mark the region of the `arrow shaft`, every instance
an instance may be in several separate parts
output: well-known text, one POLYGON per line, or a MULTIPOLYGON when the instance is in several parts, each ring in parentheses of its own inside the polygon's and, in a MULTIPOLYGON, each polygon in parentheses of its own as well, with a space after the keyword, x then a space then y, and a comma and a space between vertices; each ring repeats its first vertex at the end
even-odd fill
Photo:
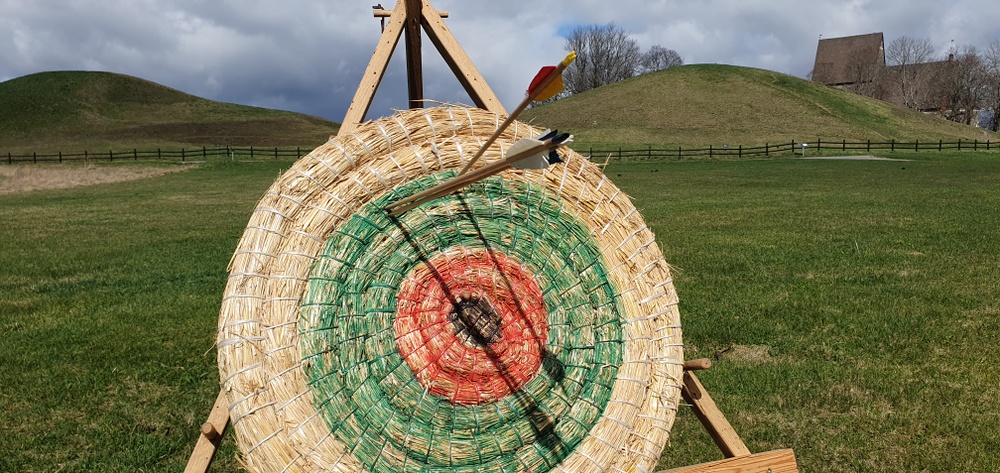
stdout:
POLYGON ((547 152, 556 148, 561 144, 550 139, 538 145, 508 157, 503 160, 483 167, 467 174, 461 174, 436 186, 395 202, 385 207, 390 216, 398 216, 430 200, 449 194, 485 178, 496 174, 510 168, 512 164, 539 153, 547 152))

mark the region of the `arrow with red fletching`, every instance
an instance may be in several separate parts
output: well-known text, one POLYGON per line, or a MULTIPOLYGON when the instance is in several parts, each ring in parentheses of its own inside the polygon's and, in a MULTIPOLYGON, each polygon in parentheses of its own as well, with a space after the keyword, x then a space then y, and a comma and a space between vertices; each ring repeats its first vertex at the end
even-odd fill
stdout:
POLYGON ((561 63, 556 66, 545 66, 538 72, 530 84, 525 98, 522 102, 507 118, 496 131, 477 152, 471 160, 464 166, 459 175, 465 174, 502 133, 529 104, 535 101, 543 101, 553 97, 564 89, 564 84, 562 78, 562 72, 577 58, 574 50, 566 56, 561 63))

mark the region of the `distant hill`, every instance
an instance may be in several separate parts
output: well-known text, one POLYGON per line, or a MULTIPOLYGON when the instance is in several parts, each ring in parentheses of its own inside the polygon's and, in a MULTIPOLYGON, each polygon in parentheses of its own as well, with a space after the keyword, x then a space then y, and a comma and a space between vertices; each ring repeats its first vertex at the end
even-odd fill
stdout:
POLYGON ((126 75, 104 72, 61 71, 32 74, 0 83, 0 151, 79 151, 87 149, 117 149, 229 145, 286 146, 318 146, 338 131, 339 125, 326 119, 295 113, 212 101, 187 94, 153 82, 126 75))
POLYGON ((569 131, 576 135, 576 149, 582 146, 709 145, 760 145, 777 142, 828 140, 917 140, 960 139, 1000 140, 999 135, 908 110, 787 75, 758 69, 721 65, 688 65, 643 75, 528 110, 521 119, 543 126, 569 131))

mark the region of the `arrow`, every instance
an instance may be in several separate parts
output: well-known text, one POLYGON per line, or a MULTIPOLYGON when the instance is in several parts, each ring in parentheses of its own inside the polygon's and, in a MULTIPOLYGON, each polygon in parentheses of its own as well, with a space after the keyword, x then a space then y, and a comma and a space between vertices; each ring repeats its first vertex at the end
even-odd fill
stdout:
POLYGON ((503 160, 483 167, 467 174, 462 174, 428 189, 388 205, 385 209, 391 217, 398 216, 426 202, 454 192, 482 179, 499 173, 512 167, 520 169, 543 169, 552 164, 563 162, 555 150, 560 146, 572 141, 572 136, 568 134, 560 134, 556 131, 552 131, 537 139, 526 138, 518 141, 508 149, 507 157, 503 160))
POLYGON ((518 107, 514 110, 467 164, 460 170, 459 175, 465 174, 503 132, 528 105, 534 101, 544 101, 554 96, 564 88, 562 77, 563 71, 577 58, 574 50, 568 54, 558 66, 545 66, 538 72, 529 86, 526 97, 518 107))

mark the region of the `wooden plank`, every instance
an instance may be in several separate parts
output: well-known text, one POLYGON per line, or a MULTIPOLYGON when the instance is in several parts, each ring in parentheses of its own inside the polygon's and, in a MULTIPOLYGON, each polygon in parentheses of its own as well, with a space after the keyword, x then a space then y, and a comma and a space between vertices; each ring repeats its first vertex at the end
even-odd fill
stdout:
POLYGON ((390 59, 404 29, 404 20, 406 16, 404 2, 398 2, 382 35, 339 130, 338 135, 342 135, 354 130, 364 119, 370 107, 376 91, 383 78, 390 59))
POLYGON ((409 109, 423 108, 423 89, 421 43, 421 0, 405 0, 406 15, 405 25, 407 78, 409 98, 409 109))
POLYGON ((506 115, 506 111, 486 82, 445 24, 442 18, 430 4, 429 0, 422 0, 423 7, 422 14, 422 24, 430 39, 465 89, 476 106, 501 115, 506 115))
POLYGON ((710 435, 726 457, 732 457, 750 455, 751 453, 714 402, 692 371, 684 371, 682 394, 685 400, 691 404, 694 412, 710 435))
MULTIPOLYGON (((393 10, 374 9, 374 18, 387 18, 391 16, 393 10)), ((438 15, 443 18, 449 18, 449 12, 445 10, 439 10, 438 15)))
POLYGON ((657 473, 798 473, 794 451, 790 449, 783 449, 762 453, 735 457, 718 461, 666 470, 657 473))
POLYGON ((184 473, 204 473, 208 471, 229 422, 229 415, 225 391, 220 391, 206 423, 202 425, 197 443, 185 469, 184 473))

